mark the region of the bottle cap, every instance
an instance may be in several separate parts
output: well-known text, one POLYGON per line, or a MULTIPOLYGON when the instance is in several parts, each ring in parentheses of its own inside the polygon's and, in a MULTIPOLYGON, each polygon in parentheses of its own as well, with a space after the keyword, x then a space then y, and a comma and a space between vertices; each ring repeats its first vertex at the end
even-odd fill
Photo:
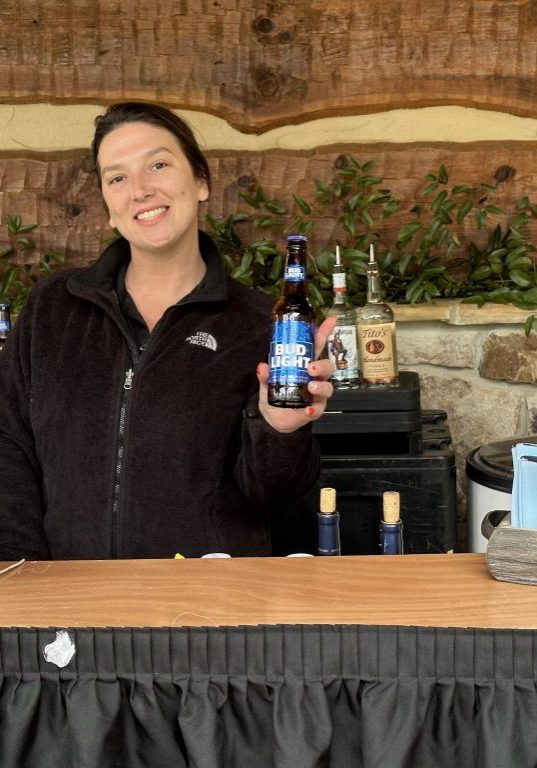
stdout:
POLYGON ((231 557, 228 553, 215 552, 213 553, 204 554, 201 558, 201 559, 210 558, 229 558, 231 557))
POLYGON ((289 234, 286 239, 288 241, 292 240, 296 240, 307 241, 307 236, 300 234, 289 234))
POLYGON ((336 490, 333 488, 328 487, 324 488, 321 488, 320 497, 320 510, 322 514, 331 514, 335 513, 336 509, 336 490))
POLYGON ((383 493, 383 520, 387 523, 397 523, 400 519, 400 496, 398 492, 394 491, 387 491, 383 493))
POLYGON ((9 309, 11 308, 11 304, 8 302, 0 302, 0 310, 4 310, 9 309))

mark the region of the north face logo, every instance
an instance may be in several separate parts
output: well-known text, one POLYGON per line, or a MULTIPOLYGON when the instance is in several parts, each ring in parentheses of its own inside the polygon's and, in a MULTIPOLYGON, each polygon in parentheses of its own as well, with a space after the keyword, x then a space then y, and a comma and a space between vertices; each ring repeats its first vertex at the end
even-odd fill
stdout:
POLYGON ((193 335, 186 338, 186 342, 196 345, 202 346, 212 350, 217 350, 217 343, 215 339, 212 335, 202 331, 198 331, 197 333, 193 335))

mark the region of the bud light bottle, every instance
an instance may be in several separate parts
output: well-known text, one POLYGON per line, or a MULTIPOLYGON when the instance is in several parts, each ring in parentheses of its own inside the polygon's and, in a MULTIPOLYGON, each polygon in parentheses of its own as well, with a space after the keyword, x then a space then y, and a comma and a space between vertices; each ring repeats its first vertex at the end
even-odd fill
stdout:
POLYGON ((307 387, 308 383, 311 379, 307 369, 308 365, 314 358, 314 350, 315 324, 314 311, 307 297, 307 237, 294 234, 287 237, 286 263, 281 295, 274 307, 272 315, 272 334, 269 355, 269 374, 268 401, 270 405, 287 408, 304 408, 312 402, 312 396, 307 387))

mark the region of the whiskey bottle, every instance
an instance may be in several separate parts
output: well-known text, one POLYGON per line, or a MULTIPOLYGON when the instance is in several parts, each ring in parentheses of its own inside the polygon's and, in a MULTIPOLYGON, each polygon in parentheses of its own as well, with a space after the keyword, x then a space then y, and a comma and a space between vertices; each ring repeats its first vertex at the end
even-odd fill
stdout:
POLYGON ((337 325, 329 338, 327 344, 327 356, 335 363, 335 371, 331 379, 334 386, 340 389, 357 387, 359 383, 359 376, 356 311, 347 301, 346 275, 341 262, 339 246, 336 246, 336 261, 332 277, 334 297, 332 305, 327 315, 337 317, 337 325))
POLYGON ((389 305, 384 302, 381 279, 378 265, 374 257, 373 244, 370 248, 370 259, 367 265, 367 301, 358 314, 358 332, 362 382, 369 387, 393 386, 398 384, 398 372, 396 346, 395 325, 393 312, 389 305))

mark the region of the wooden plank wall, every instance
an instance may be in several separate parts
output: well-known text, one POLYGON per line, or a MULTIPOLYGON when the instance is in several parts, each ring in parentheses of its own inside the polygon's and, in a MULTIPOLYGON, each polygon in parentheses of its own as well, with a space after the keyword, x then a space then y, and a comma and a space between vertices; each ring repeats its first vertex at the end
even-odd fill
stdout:
MULTIPOLYGON (((398 228, 409 215, 409 210, 418 200, 425 170, 435 170, 442 163, 449 167, 453 183, 464 181, 469 183, 490 182, 506 177, 490 200, 505 208, 522 195, 537 196, 537 145, 527 142, 512 143, 506 146, 488 142, 477 145, 353 145, 300 154, 274 151, 252 153, 208 152, 213 180, 213 190, 210 201, 202 206, 200 218, 203 222, 207 213, 220 217, 237 210, 251 210, 240 198, 240 192, 252 192, 256 184, 261 183, 269 196, 280 199, 292 208, 292 192, 311 197, 314 179, 330 180, 342 155, 350 154, 360 160, 373 159, 378 162, 376 169, 387 185, 402 202, 400 213, 382 223, 381 239, 386 243, 393 243, 398 228)), ((111 235, 95 178, 89 153, 83 150, 53 155, 27 157, 5 153, 0 158, 0 216, 19 214, 28 223, 39 222, 35 237, 39 250, 63 250, 72 264, 87 264, 97 258, 103 241, 111 235)), ((342 237, 334 216, 329 210, 318 224, 314 236, 316 243, 341 241, 342 237)), ((469 230, 468 235, 480 240, 484 235, 469 230)), ((277 239, 279 233, 269 230, 268 234, 277 239)), ((537 237, 537 226, 533 224, 533 231, 537 237)))
MULTIPOLYGON (((353 0, 270 2, 257 0, 102 0, 5 0, 0 7, 0 100, 4 103, 104 104, 127 98, 156 100, 174 108, 199 110, 222 117, 246 134, 326 116, 355 115, 398 108, 443 105, 471 106, 537 118, 537 0, 393 0, 353 0)), ((414 203, 423 175, 446 163, 455 182, 491 181, 503 165, 515 170, 502 185, 496 203, 509 205, 522 194, 534 194, 537 169, 534 142, 492 143, 484 144, 379 144, 320 147, 313 152, 209 153, 216 182, 213 197, 203 211, 221 215, 241 207, 238 193, 257 181, 271 194, 289 198, 291 192, 308 193, 313 178, 331 179, 335 160, 343 153, 380 161, 377 169, 388 187, 403 200, 403 213, 414 203)), ((0 214, 19 214, 28 222, 40 224, 36 234, 40 248, 64 249, 73 264, 93 261, 107 232, 106 220, 92 176, 86 149, 53 155, 4 152, 0 157, 0 214)), ((333 218, 327 217, 317 235, 327 239, 335 237, 333 218)), ((382 235, 389 240, 400 220, 393 218, 382 235)))

